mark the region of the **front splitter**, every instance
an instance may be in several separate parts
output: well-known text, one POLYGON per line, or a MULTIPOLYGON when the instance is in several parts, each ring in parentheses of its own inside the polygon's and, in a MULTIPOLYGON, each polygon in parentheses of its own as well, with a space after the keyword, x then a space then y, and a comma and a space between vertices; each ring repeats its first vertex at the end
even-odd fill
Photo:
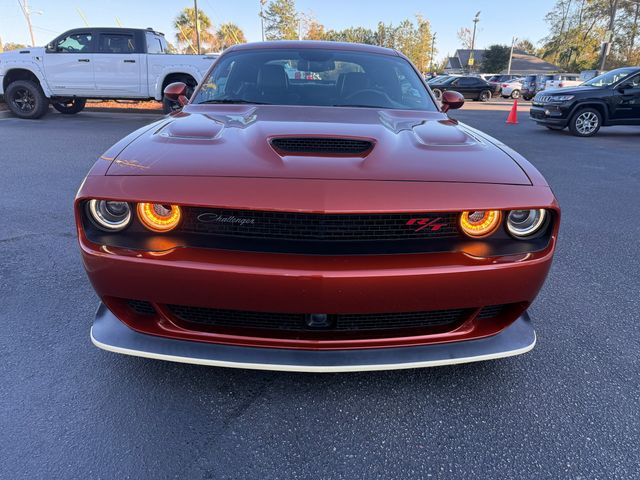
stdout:
POLYGON ((91 340, 98 348, 118 353, 169 361, 223 367, 269 370, 309 372, 339 372, 405 369, 439 366, 489 360, 523 354, 532 349, 536 342, 536 335, 529 317, 526 312, 502 332, 490 337, 474 340, 418 346, 367 349, 331 350, 299 350, 272 348, 243 347, 173 339, 139 333, 131 329, 118 319, 105 305, 100 303, 91 332, 91 340))

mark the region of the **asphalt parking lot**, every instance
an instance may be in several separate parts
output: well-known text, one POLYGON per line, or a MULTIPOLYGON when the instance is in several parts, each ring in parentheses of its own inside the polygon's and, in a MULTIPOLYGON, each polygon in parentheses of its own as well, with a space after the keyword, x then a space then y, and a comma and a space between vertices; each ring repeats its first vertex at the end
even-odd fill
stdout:
POLYGON ((581 139, 535 126, 521 113, 519 125, 505 125, 506 112, 487 109, 452 111, 452 116, 483 130, 519 151, 541 170, 554 189, 564 211, 556 259, 548 281, 530 311, 538 333, 538 347, 524 356, 490 362, 420 370, 343 374, 297 374, 222 369, 161 362, 103 352, 90 345, 89 330, 98 301, 84 274, 75 240, 72 201, 79 184, 97 157, 116 140, 158 116, 85 112, 70 117, 52 113, 38 121, 0 118, 0 253, 0 355, 0 478, 263 479, 323 478, 588 479, 638 479, 640 459, 640 336, 639 317, 640 263, 638 259, 640 163, 640 127, 604 128, 596 138, 581 139))

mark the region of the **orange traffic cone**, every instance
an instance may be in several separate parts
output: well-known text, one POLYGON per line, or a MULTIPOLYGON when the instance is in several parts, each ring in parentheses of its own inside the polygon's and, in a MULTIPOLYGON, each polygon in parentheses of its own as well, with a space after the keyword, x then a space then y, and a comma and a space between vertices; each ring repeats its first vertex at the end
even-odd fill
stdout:
POLYGON ((506 121, 507 124, 518 124, 517 115, 517 99, 515 99, 511 110, 506 121))

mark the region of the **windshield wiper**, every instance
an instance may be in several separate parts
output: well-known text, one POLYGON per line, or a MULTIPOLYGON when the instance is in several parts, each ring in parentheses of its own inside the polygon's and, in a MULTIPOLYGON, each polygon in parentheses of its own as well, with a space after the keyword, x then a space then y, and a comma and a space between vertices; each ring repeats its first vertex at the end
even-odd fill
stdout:
POLYGON ((273 105, 267 102, 251 101, 242 99, 212 99, 210 100, 206 100, 197 104, 246 104, 267 105, 273 105))

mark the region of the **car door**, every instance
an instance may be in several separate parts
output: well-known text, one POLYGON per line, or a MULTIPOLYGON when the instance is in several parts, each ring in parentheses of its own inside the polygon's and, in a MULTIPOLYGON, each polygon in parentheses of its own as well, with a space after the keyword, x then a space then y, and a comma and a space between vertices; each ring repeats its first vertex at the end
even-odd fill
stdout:
POLYGON ((640 73, 630 79, 625 81, 618 85, 614 93, 614 106, 612 114, 612 119, 625 121, 632 120, 640 120, 640 73))
POLYGON ((110 97, 116 97, 123 94, 129 97, 139 97, 142 91, 141 70, 141 52, 142 46, 136 37, 135 32, 105 31, 99 34, 97 51, 95 55, 94 67, 96 82, 96 87, 101 96, 110 97))
POLYGON ((91 30, 81 31, 76 30, 59 37, 47 46, 44 59, 45 78, 53 94, 59 96, 69 95, 76 96, 87 96, 95 93, 96 85, 95 85, 93 61, 95 46, 95 34, 91 30))

